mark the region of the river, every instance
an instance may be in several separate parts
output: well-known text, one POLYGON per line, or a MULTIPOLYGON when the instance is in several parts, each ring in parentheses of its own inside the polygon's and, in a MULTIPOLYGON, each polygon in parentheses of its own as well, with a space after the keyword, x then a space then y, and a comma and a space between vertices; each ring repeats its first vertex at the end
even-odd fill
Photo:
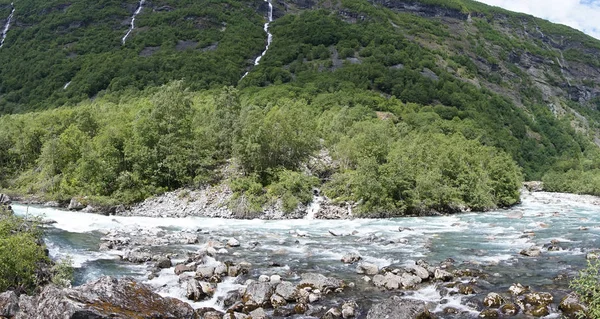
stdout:
MULTIPOLYGON (((158 278, 147 280, 149 266, 132 264, 121 261, 116 251, 99 251, 100 238, 111 230, 118 229, 128 232, 160 232, 161 236, 175 232, 185 232, 199 237, 199 245, 179 244, 152 248, 158 252, 184 255, 186 251, 196 251, 209 240, 227 241, 230 237, 238 239, 242 246, 228 249, 220 260, 245 260, 253 264, 251 276, 279 274, 284 278, 292 280, 304 272, 316 272, 356 283, 356 287, 344 293, 364 307, 389 296, 390 292, 382 292, 363 282, 353 266, 341 263, 340 259, 345 253, 354 252, 360 254, 366 262, 376 263, 379 267, 411 265, 420 258, 434 264, 452 257, 459 268, 477 268, 490 275, 477 283, 478 293, 474 296, 460 296, 456 294, 444 294, 432 284, 407 293, 408 297, 429 301, 440 314, 445 307, 452 306, 475 317, 478 313, 473 307, 473 298, 480 300, 490 291, 505 292, 512 283, 519 283, 533 287, 538 291, 551 291, 557 299, 568 292, 568 279, 556 279, 561 276, 571 277, 584 266, 586 253, 599 247, 600 229, 600 199, 594 197, 540 192, 523 195, 521 204, 510 209, 481 213, 467 213, 450 216, 398 218, 373 220, 365 219, 333 221, 304 219, 272 221, 256 220, 233 220, 202 218, 160 218, 107 216, 32 206, 12 205, 18 215, 42 216, 57 222, 46 228, 46 241, 52 257, 57 258, 68 255, 73 258, 76 269, 76 286, 104 275, 133 276, 153 286, 160 294, 185 299, 185 287, 178 283, 172 269, 163 270, 158 278), (553 241, 562 250, 550 252, 543 248, 541 257, 524 257, 519 252, 534 245, 541 247, 553 241)), ((191 303, 195 307, 209 306, 220 308, 219 296, 239 287, 230 280, 219 285, 217 297, 202 303, 191 303)))

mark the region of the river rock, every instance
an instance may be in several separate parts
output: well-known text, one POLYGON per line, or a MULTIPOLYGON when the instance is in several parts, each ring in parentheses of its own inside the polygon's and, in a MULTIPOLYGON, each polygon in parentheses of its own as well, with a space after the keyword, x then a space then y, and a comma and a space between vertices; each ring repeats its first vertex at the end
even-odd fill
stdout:
POLYGON ((207 266, 201 265, 196 268, 196 277, 199 278, 207 279, 213 276, 215 269, 215 267, 213 266, 207 266))
POLYGON ((240 242, 236 239, 234 238, 232 238, 227 241, 227 246, 232 247, 238 247, 240 246, 240 242))
POLYGON ((201 281, 198 281, 194 279, 190 279, 187 283, 186 290, 186 296, 189 300, 198 301, 204 300, 210 297, 214 294, 215 288, 209 283, 201 281))
POLYGON ((194 265, 190 265, 190 266, 182 264, 175 265, 174 272, 176 275, 180 275, 185 272, 189 272, 194 271, 195 267, 194 265))
POLYGON ((529 304, 536 306, 547 306, 552 303, 554 298, 553 297, 550 293, 538 292, 532 292, 534 293, 529 293, 524 295, 524 301, 529 304))
POLYGON ((342 312, 337 308, 333 307, 328 310, 322 318, 323 319, 330 319, 341 318, 342 316, 342 312))
POLYGON ((252 281, 247 287, 242 297, 242 300, 246 309, 253 310, 260 307, 268 307, 270 304, 270 299, 273 293, 273 288, 269 283, 263 282, 258 282, 252 281))
POLYGON ((571 318, 579 318, 579 314, 587 313, 588 310, 586 306, 582 304, 577 296, 573 294, 569 294, 562 299, 560 303, 559 308, 566 317, 571 318))
POLYGON ((349 302, 345 302, 342 306, 342 316, 344 319, 351 318, 355 317, 356 309, 359 306, 353 301, 347 301, 349 302))
POLYGON ((352 264, 357 262, 361 260, 362 258, 361 256, 355 253, 348 253, 344 255, 341 260, 342 262, 348 264, 352 264))
POLYGON ((483 302, 486 307, 491 308, 500 308, 505 302, 504 298, 499 295, 500 294, 495 293, 491 292, 493 293, 490 293, 485 297, 483 302))
POLYGON ((128 261, 134 263, 142 263, 147 262, 152 260, 152 256, 150 253, 146 252, 130 250, 126 250, 123 255, 122 258, 123 260, 128 261))
POLYGON ((270 278, 269 282, 273 285, 279 284, 281 281, 281 276, 279 275, 271 275, 270 278))
POLYGON ((85 208, 85 205, 80 202, 77 198, 72 198, 68 206, 68 210, 81 210, 85 208))
POLYGON ((250 317, 253 319, 267 319, 267 316, 263 308, 257 308, 249 313, 250 317))
POLYGON ((298 296, 298 290, 295 285, 291 283, 286 281, 283 281, 277 285, 275 291, 276 294, 280 296, 287 301, 295 301, 298 296))
POLYGON ((518 314, 520 308, 515 304, 511 303, 509 303, 500 307, 500 312, 505 315, 509 316, 513 316, 517 314, 518 314))
POLYGON ((541 251, 539 247, 535 247, 535 246, 530 248, 522 250, 520 253, 521 255, 531 257, 538 257, 541 255, 541 251))
POLYGON ((408 270, 419 277, 423 280, 429 279, 430 275, 429 271, 425 268, 421 266, 417 265, 413 266, 410 266, 408 270))
POLYGON ((277 294, 273 294, 270 299, 271 305, 275 308, 283 307, 283 306, 287 305, 287 301, 281 296, 277 294))
POLYGON ((479 318, 499 318, 499 314, 497 310, 493 309, 485 309, 479 314, 479 318))
POLYGON ((519 296, 529 291, 529 287, 526 287, 520 284, 521 283, 518 283, 514 284, 509 287, 509 291, 512 295, 517 296, 519 296))
POLYGON ((458 287, 459 293, 463 294, 464 295, 470 295, 475 293, 475 291, 472 285, 466 284, 459 284, 458 287))
POLYGON ((451 281, 454 277, 454 275, 447 271, 437 268, 436 268, 434 272, 434 277, 436 280, 445 281, 443 282, 451 281))
POLYGON ((266 275, 260 275, 258 279, 259 282, 268 282, 270 281, 270 277, 266 275))
POLYGON ((170 268, 172 265, 172 263, 170 259, 166 257, 160 257, 157 261, 156 266, 157 268, 162 269, 170 268))
POLYGON ((373 283, 376 287, 385 288, 389 290, 399 289, 399 288, 403 286, 403 278, 400 276, 396 275, 392 273, 385 273, 387 274, 383 275, 378 274, 373 277, 373 283))
POLYGON ((19 298, 14 291, 7 291, 0 294, 0 316, 8 318, 11 318, 15 316, 19 310, 19 298))
POLYGON ((22 319, 53 318, 76 319, 86 318, 105 319, 125 319, 132 318, 131 314, 135 314, 135 318, 144 319, 158 318, 167 319, 195 319, 195 313, 191 306, 184 302, 173 298, 163 297, 153 292, 150 287, 139 283, 130 278, 117 279, 112 277, 103 277, 95 281, 75 288, 60 289, 52 285, 46 287, 38 297, 32 298, 22 298, 23 306, 15 318, 22 319), (26 302, 30 299, 31 303, 26 302))
POLYGON ((426 308, 424 303, 415 300, 403 299, 397 296, 394 296, 389 299, 381 303, 372 306, 367 315, 367 319, 381 319, 386 318, 401 319, 430 318, 429 312, 426 308))
POLYGON ((215 267, 215 268, 213 273, 216 275, 223 276, 227 275, 228 271, 228 269, 227 265, 221 262, 215 267))
POLYGON ((539 305, 540 306, 535 306, 525 311, 525 314, 536 317, 544 317, 549 315, 551 313, 550 312, 547 306, 539 305))
POLYGON ((370 263, 363 262, 359 263, 355 271, 359 274, 374 275, 378 274, 379 270, 378 266, 374 264, 370 263))
POLYGON ((341 288, 344 286, 342 281, 334 278, 329 278, 321 274, 313 273, 306 273, 301 275, 301 280, 299 284, 298 283, 298 288, 310 287, 313 289, 318 289, 326 294, 329 291, 334 291, 341 288))
POLYGON ((407 273, 403 273, 401 276, 401 282, 403 287, 406 288, 412 288, 414 287, 418 284, 422 282, 422 279, 418 276, 407 273))

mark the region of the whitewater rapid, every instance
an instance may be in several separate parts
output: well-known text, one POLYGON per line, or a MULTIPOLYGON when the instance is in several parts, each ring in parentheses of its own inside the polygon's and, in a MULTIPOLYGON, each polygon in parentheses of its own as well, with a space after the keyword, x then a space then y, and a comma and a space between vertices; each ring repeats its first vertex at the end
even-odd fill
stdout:
MULTIPOLYGON (((266 0, 264 1, 268 3, 268 13, 267 22, 264 24, 263 29, 267 34, 267 44, 265 48, 260 55, 256 58, 254 62, 254 66, 255 66, 259 65, 262 58, 264 57, 268 50, 272 42, 273 38, 273 36, 270 31, 270 23, 273 22, 273 6, 271 0, 266 0)), ((247 76, 249 72, 246 72, 242 77, 242 79, 246 77, 247 76)))
MULTIPOLYGON (((253 264, 251 276, 278 274, 291 281, 303 272, 317 272, 356 283, 357 288, 349 292, 347 297, 356 299, 360 304, 366 305, 385 297, 385 293, 366 285, 355 272, 355 267, 340 263, 341 256, 350 252, 360 254, 364 260, 382 267, 401 267, 413 264, 419 258, 434 264, 452 257, 460 267, 475 267, 490 275, 480 286, 483 290, 476 298, 482 299, 489 292, 505 291, 515 282, 534 287, 539 291, 568 291, 568 282, 553 280, 560 275, 572 276, 585 265, 585 254, 600 247, 600 198, 565 194, 534 193, 523 195, 523 203, 510 209, 481 213, 470 213, 448 216, 381 219, 327 220, 310 219, 288 220, 235 220, 194 217, 180 218, 163 218, 107 216, 42 207, 13 205, 15 212, 22 216, 39 216, 56 222, 46 227, 46 240, 51 256, 58 258, 68 255, 74 258, 78 285, 104 275, 133 276, 154 287, 162 295, 185 299, 185 286, 179 283, 171 268, 163 270, 157 278, 146 279, 152 265, 135 265, 121 261, 116 252, 99 251, 100 238, 113 230, 119 230, 131 234, 141 231, 169 234, 182 233, 198 235, 199 244, 154 247, 157 253, 177 254, 174 260, 199 249, 210 240, 223 242, 232 237, 240 241, 241 247, 227 249, 224 260, 247 261, 253 264), (552 241, 558 242, 561 251, 543 251, 542 257, 534 258, 521 256, 519 252, 534 245, 541 247, 552 241)), ((438 304, 439 312, 449 305, 476 316, 477 312, 469 307, 469 298, 451 293, 445 294, 432 285, 407 293, 406 297, 438 304)), ((237 290, 242 286, 232 280, 219 284, 216 298, 200 303, 189 302, 196 308, 210 306, 222 309, 221 299, 231 290, 237 290)))
POLYGON ((140 13, 143 8, 144 3, 145 5, 146 0, 140 0, 139 5, 137 9, 132 16, 130 26, 127 32, 123 38, 122 39, 122 44, 124 45, 128 37, 135 28, 135 22, 136 16, 140 13))
POLYGON ((4 44, 7 34, 10 28, 10 25, 12 21, 14 14, 15 10, 14 3, 11 3, 11 5, 12 9, 10 14, 8 17, 2 32, 0 40, 0 48, 2 48, 4 44))

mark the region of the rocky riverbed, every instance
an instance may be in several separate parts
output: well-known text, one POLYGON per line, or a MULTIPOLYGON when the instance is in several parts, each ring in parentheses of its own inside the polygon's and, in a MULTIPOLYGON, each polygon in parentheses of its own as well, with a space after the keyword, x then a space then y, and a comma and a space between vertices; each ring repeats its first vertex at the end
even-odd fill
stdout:
POLYGON ((129 276, 163 298, 177 298, 194 310, 196 316, 207 318, 286 318, 405 318, 413 318, 419 314, 441 318, 491 318, 511 316, 518 318, 571 316, 580 306, 570 293, 568 282, 585 263, 586 257, 596 258, 600 233, 599 201, 596 197, 542 193, 526 193, 522 204, 511 209, 485 213, 471 213, 449 216, 370 220, 238 220, 197 217, 173 218, 106 216, 38 207, 13 205, 18 214, 41 215, 54 222, 47 225, 47 241, 52 257, 71 255, 77 268, 75 290, 84 289, 107 274, 121 279, 129 276))

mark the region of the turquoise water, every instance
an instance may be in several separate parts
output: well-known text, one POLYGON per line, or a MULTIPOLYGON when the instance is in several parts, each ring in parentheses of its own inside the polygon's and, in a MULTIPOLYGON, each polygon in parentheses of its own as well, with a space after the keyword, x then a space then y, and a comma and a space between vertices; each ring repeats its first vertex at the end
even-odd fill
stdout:
MULTIPOLYGON (((59 258, 66 255, 73 256, 77 270, 76 285, 105 275, 134 276, 154 286, 161 294, 183 298, 184 290, 170 270, 165 270, 158 279, 146 280, 149 265, 134 265, 122 262, 115 252, 99 252, 98 247, 102 236, 112 229, 131 230, 161 230, 165 232, 185 231, 199 235, 200 245, 176 245, 153 248, 157 251, 179 253, 181 257, 187 251, 196 251, 209 240, 225 241, 233 236, 243 244, 238 248, 231 248, 218 260, 246 260, 253 264, 253 276, 278 273, 291 281, 303 272, 314 271, 357 283, 357 288, 348 292, 346 297, 357 299, 361 305, 367 306, 373 301, 390 296, 363 283, 354 271, 356 267, 342 264, 339 259, 347 252, 357 252, 367 261, 382 267, 409 265, 422 258, 432 264, 451 258, 455 260, 458 268, 474 268, 482 270, 489 275, 477 282, 479 294, 467 297, 441 295, 432 285, 407 295, 429 301, 441 311, 446 306, 456 306, 474 316, 476 312, 467 306, 473 298, 482 300, 487 292, 505 292, 510 285, 517 282, 534 287, 537 291, 552 291, 558 298, 568 292, 568 280, 554 280, 559 275, 572 276, 585 265, 585 253, 600 247, 600 201, 592 197, 563 194, 536 193, 524 195, 522 204, 510 209, 483 213, 469 213, 451 216, 370 220, 360 219, 339 221, 301 220, 268 221, 256 220, 230 220, 203 218, 157 218, 105 216, 38 207, 13 206, 17 214, 43 216, 57 222, 49 227, 46 239, 52 256, 59 258), (544 250, 539 258, 521 257, 518 252, 534 245, 543 246, 553 240, 557 241, 561 251, 552 252, 544 250), (330 229, 347 235, 335 237, 330 234, 330 229), (410 228, 400 232, 399 227, 410 228)), ((236 289, 234 283, 222 284, 221 290, 236 289)), ((198 307, 208 304, 193 304, 198 307)))

